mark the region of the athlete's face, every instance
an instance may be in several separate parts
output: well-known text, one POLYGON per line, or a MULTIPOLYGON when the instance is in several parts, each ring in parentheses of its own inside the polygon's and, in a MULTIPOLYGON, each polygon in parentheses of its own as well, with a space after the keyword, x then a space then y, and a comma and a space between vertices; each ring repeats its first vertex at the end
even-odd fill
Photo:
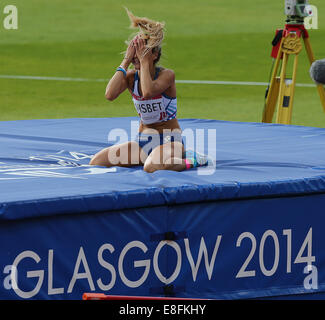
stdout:
MULTIPOLYGON (((137 57, 137 53, 135 53, 133 58, 131 62, 136 70, 140 70, 140 60, 138 56, 137 57)), ((150 57, 149 56, 150 62, 154 64, 154 62, 157 58, 158 57, 158 53, 156 52, 152 53, 149 53, 150 57)))
MULTIPOLYGON (((139 58, 139 54, 141 55, 143 51, 144 47, 141 47, 141 49, 137 50, 137 49, 134 51, 134 55, 132 61, 131 61, 134 66, 134 67, 136 70, 140 70, 140 64, 141 59, 139 58)), ((145 57, 146 61, 148 59, 150 63, 154 64, 154 61, 157 59, 158 55, 158 51, 156 50, 152 50, 147 53, 145 57)), ((134 41, 139 41, 136 36, 133 40, 134 41)), ((142 46, 145 44, 143 42, 142 46)), ((137 47, 137 45, 135 45, 136 49, 137 47)))

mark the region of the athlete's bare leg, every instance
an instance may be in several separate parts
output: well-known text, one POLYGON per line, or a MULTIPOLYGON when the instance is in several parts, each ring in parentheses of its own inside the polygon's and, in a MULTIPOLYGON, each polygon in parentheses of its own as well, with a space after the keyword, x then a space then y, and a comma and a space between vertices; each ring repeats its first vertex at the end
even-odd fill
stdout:
POLYGON ((102 150, 93 156, 89 164, 91 165, 95 165, 109 167, 115 166, 126 167, 136 166, 143 165, 147 157, 146 153, 140 148, 137 142, 131 141, 132 142, 127 142, 109 147, 102 150))
POLYGON ((183 144, 180 142, 171 142, 159 146, 154 149, 150 154, 146 160, 144 164, 144 170, 149 173, 154 172, 158 170, 163 170, 182 171, 186 169, 186 164, 183 158, 184 148, 183 144))

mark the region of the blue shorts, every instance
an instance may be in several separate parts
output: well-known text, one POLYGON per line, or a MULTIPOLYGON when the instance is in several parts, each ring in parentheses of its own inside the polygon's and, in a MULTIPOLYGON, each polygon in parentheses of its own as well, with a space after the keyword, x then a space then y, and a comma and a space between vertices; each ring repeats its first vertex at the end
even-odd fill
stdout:
POLYGON ((138 143, 142 150, 146 152, 148 156, 152 151, 154 149, 158 146, 171 142, 180 142, 184 145, 181 132, 167 132, 169 133, 155 134, 149 134, 139 133, 136 137, 135 141, 138 143))

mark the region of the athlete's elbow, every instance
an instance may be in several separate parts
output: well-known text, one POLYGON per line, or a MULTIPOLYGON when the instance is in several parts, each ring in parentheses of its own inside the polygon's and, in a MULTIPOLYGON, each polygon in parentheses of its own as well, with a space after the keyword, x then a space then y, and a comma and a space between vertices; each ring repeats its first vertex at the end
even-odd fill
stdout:
POLYGON ((143 91, 142 94, 142 98, 145 99, 149 99, 154 97, 154 96, 153 92, 149 91, 143 91))
POLYGON ((116 100, 115 99, 115 98, 109 95, 105 95, 105 98, 110 101, 116 100))
POLYGON ((112 93, 112 92, 107 91, 105 94, 105 98, 110 101, 112 101, 116 99, 117 97, 117 95, 112 93))

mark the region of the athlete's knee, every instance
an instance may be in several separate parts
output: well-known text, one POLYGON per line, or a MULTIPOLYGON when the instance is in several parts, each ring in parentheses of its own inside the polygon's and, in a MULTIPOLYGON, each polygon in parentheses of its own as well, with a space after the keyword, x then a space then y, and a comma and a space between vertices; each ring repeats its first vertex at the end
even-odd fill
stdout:
POLYGON ((102 165, 100 159, 101 158, 97 155, 94 155, 91 159, 89 163, 89 165, 102 165))
POLYGON ((158 170, 161 170, 160 166, 153 161, 152 156, 149 156, 144 163, 143 170, 148 173, 152 173, 158 170))
POLYGON ((108 158, 107 154, 108 150, 104 149, 96 154, 92 157, 89 163, 89 165, 105 166, 109 166, 108 158))
POLYGON ((152 163, 153 162, 146 162, 143 167, 143 170, 148 173, 152 173, 158 170, 161 170, 160 166, 157 165, 152 163))

